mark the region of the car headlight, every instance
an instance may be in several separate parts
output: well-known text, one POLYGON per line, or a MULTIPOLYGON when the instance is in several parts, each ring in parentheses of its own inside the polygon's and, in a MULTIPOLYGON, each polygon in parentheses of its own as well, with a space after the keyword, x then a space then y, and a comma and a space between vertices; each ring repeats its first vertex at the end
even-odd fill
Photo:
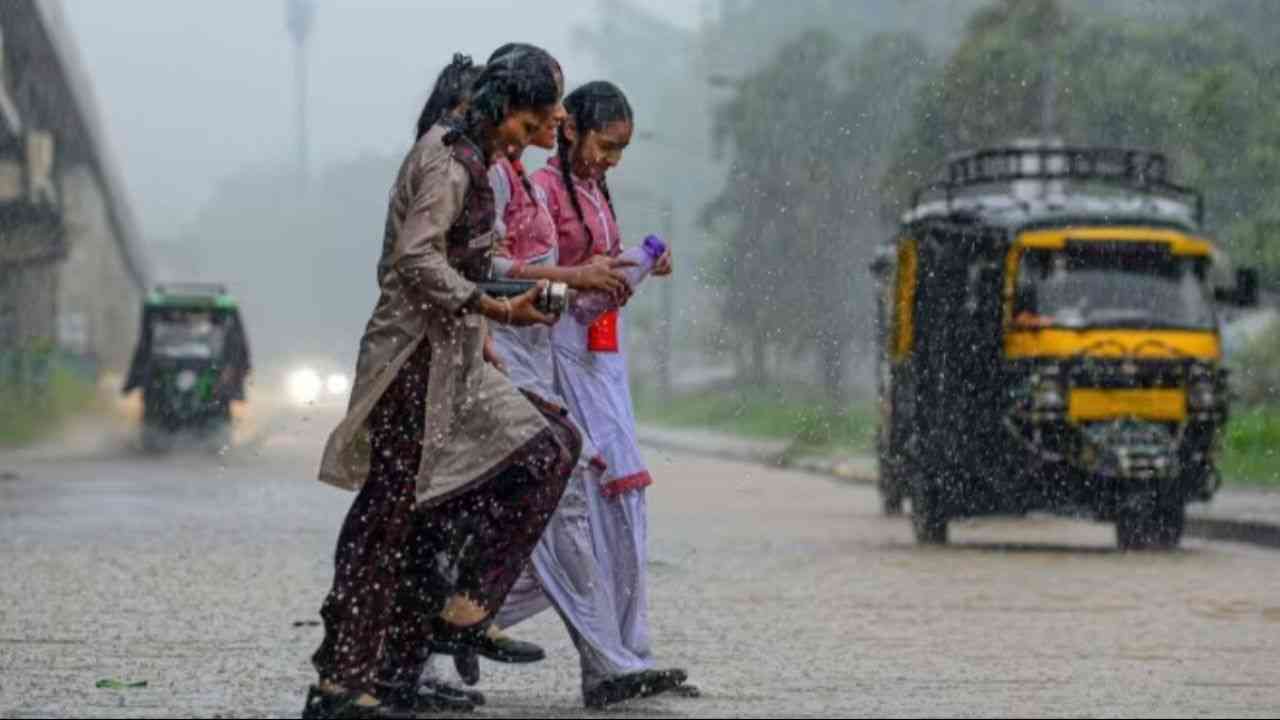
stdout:
POLYGON ((340 373, 330 374, 326 382, 326 388, 331 395, 339 396, 347 393, 350 388, 350 382, 346 375, 340 373))
POLYGON ((295 371, 289 376, 287 385, 290 398, 295 402, 301 404, 311 404, 316 402, 319 398, 323 387, 323 383, 319 374, 308 368, 304 368, 295 371))
POLYGON ((1033 409, 1044 411, 1058 411, 1066 409, 1066 402, 1061 388, 1056 379, 1042 378, 1033 383, 1031 395, 1033 409))
POLYGON ((195 372, 189 369, 183 370, 178 374, 175 382, 179 391, 186 392, 190 390, 195 386, 197 378, 195 372))

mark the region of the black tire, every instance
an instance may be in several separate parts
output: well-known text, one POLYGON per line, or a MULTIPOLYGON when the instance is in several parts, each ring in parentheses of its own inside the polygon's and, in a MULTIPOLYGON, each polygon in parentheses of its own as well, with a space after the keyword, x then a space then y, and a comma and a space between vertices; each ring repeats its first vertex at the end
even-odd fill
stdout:
POLYGON ((1122 512, 1116 520, 1117 545, 1122 550, 1172 550, 1179 546, 1185 528, 1185 504, 1181 502, 1171 504, 1160 504, 1144 510, 1122 512))
POLYGON ((141 440, 142 450, 148 454, 163 454, 168 452, 172 449, 173 439, 164 429, 150 424, 144 424, 142 429, 141 440))
POLYGON ((877 488, 881 499, 883 514, 887 516, 899 516, 903 514, 905 497, 901 482, 889 471, 887 464, 882 462, 880 466, 880 478, 877 484, 877 488))
POLYGON ((905 499, 900 491, 881 488, 881 493, 882 511, 884 515, 892 517, 901 516, 904 510, 905 499))
POLYGON ((912 495, 912 524, 916 542, 923 545, 945 545, 948 541, 948 518, 939 494, 936 490, 921 490, 912 495))

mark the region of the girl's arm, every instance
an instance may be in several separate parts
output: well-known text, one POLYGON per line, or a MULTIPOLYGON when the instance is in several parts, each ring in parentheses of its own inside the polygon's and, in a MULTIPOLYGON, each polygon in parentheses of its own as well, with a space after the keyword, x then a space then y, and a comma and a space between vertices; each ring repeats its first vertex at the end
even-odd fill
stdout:
POLYGON ((406 291, 422 302, 439 307, 450 313, 459 314, 479 300, 480 290, 450 265, 445 252, 447 232, 462 210, 469 181, 466 171, 446 154, 438 154, 434 157, 419 158, 419 163, 410 174, 405 190, 410 194, 410 203, 401 231, 398 235, 394 268, 404 281, 406 291))
POLYGON ((620 272, 621 268, 633 266, 633 262, 610 258, 601 262, 590 262, 584 265, 572 267, 531 265, 518 266, 510 276, 521 279, 542 280, 565 283, 575 290, 602 291, 610 293, 621 299, 629 293, 626 277, 620 272))

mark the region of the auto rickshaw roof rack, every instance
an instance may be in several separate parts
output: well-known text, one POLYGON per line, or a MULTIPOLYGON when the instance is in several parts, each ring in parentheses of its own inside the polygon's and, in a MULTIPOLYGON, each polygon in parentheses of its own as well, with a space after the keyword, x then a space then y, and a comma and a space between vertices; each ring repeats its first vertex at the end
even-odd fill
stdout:
POLYGON ((1072 181, 1105 184, 1144 194, 1160 196, 1192 205, 1196 224, 1203 224, 1204 202, 1201 191, 1169 181, 1169 161, 1162 152, 1113 147, 1012 146, 991 148, 958 154, 947 160, 946 178, 918 188, 912 195, 911 208, 917 208, 928 194, 942 194, 950 211, 957 190, 1022 181, 1072 181))
POLYGON ((148 300, 149 304, 170 305, 216 305, 220 307, 234 306, 234 302, 228 293, 227 287, 219 283, 183 282, 181 283, 166 283, 157 285, 148 300))

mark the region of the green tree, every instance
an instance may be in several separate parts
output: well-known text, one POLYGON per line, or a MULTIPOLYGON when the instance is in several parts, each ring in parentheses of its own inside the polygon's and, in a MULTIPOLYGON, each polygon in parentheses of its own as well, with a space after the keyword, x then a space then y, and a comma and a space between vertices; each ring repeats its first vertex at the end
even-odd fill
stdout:
MULTIPOLYGON (((1137 146, 1164 150, 1173 160, 1180 180, 1205 191, 1210 229, 1240 258, 1262 264, 1266 281, 1280 284, 1280 249, 1274 247, 1280 208, 1280 94, 1275 49, 1267 56, 1238 26, 1240 20, 1205 16, 1177 3, 1170 6, 1167 22, 1150 22, 1151 18, 1063 12, 1068 5, 1051 0, 1002 0, 971 18, 961 45, 917 97, 911 127, 898 143, 891 169, 881 181, 888 208, 897 210, 910 189, 924 182, 947 154, 1048 132, 1073 144, 1137 146)), ((1251 3, 1239 4, 1260 18, 1273 10, 1251 3)))
POLYGON ((851 57, 832 34, 813 30, 786 44, 771 63, 737 83, 733 97, 719 108, 714 134, 732 153, 730 175, 722 192, 704 211, 704 220, 723 241, 719 277, 728 289, 722 321, 747 343, 749 377, 758 381, 767 377, 766 352, 771 347, 786 350, 791 357, 816 357, 817 377, 832 402, 840 401, 849 350, 854 337, 871 323, 865 287, 867 257, 884 232, 876 213, 879 198, 874 184, 886 161, 883 149, 897 134, 902 111, 929 68, 924 46, 914 35, 879 35, 867 40, 851 57))

